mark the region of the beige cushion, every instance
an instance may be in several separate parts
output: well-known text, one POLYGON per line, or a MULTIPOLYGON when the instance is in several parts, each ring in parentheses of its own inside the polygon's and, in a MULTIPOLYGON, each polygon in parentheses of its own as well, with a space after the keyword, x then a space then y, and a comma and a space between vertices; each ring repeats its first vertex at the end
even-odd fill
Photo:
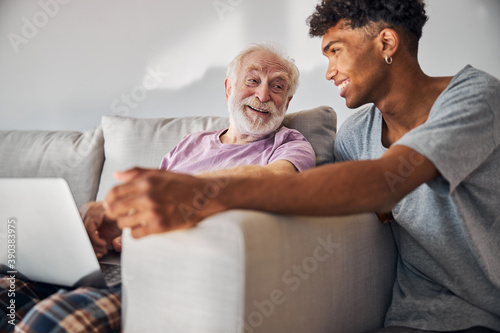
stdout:
POLYGON ((101 121, 105 140, 104 145, 105 161, 101 176, 97 200, 102 200, 111 188, 118 183, 113 177, 113 172, 130 168, 136 166, 151 168, 158 168, 163 157, 186 135, 196 131, 224 128, 228 126, 228 119, 220 117, 186 117, 165 119, 155 118, 138 118, 115 116, 104 116, 101 121))
POLYGON ((292 217, 254 211, 232 210, 208 218, 194 228, 154 235, 138 239, 132 239, 129 232, 124 232, 122 260, 123 296, 123 328, 125 332, 164 332, 173 333, 196 332, 211 333, 228 332, 253 333, 262 332, 282 333, 295 332, 372 332, 383 325, 384 316, 390 303, 395 274, 397 252, 389 225, 381 225, 374 213, 339 217, 292 217))
MULTIPOLYGON (((228 127, 229 123, 228 117, 186 117, 165 119, 161 118, 137 118, 117 116, 103 116, 102 121, 104 140, 105 161, 100 182, 97 200, 102 200, 111 188, 118 183, 113 177, 113 171, 124 170, 136 166, 151 168, 158 168, 163 157, 185 136, 191 133, 203 130, 213 130, 228 127)), ((317 165, 333 162, 333 148, 336 132, 336 114, 331 107, 322 106, 313 109, 287 114, 284 121, 285 126, 299 130, 311 143, 317 157, 317 165)))
POLYGON ((334 160, 333 149, 336 136, 337 124, 337 116, 335 112, 331 107, 325 106, 320 106, 313 109, 290 113, 285 116, 283 123, 286 127, 295 129, 302 133, 311 144, 312 145, 316 155, 316 165, 320 165, 333 162, 334 160))
POLYGON ((100 127, 83 133, 74 131, 0 131, 0 155, 2 159, 0 166, 0 177, 64 177, 68 182, 78 207, 87 202, 95 199, 98 187, 99 177, 104 158, 102 129, 100 127))

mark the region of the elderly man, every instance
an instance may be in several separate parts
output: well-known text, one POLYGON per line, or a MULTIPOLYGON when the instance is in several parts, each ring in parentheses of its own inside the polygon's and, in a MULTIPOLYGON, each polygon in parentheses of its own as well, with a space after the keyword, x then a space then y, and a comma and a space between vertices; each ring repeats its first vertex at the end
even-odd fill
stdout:
POLYGON ((202 188, 208 181, 198 178, 167 172, 156 175, 155 186, 169 189, 162 199, 162 212, 147 216, 153 224, 142 229, 139 219, 128 217, 127 213, 131 208, 147 209, 138 187, 151 183, 149 170, 133 170, 118 175, 126 183, 113 189, 106 198, 107 214, 118 219, 118 226, 132 228, 133 237, 195 225, 206 216, 232 208, 254 209, 286 214, 339 215, 366 212, 378 212, 383 221, 390 221, 399 251, 399 258, 392 302, 385 319, 385 328, 380 332, 487 332, 500 331, 500 206, 497 201, 500 196, 500 80, 470 66, 449 77, 430 77, 423 72, 418 61, 418 45, 426 19, 423 0, 323 0, 309 20, 311 35, 322 37, 322 52, 329 62, 326 79, 334 81, 349 108, 355 108, 372 103, 348 119, 339 132, 334 147, 338 162, 291 176, 266 175, 258 179, 247 177, 231 177, 228 186, 198 214, 186 220, 176 207, 192 200, 192 194, 185 188, 202 188))
MULTIPOLYGON (((271 45, 257 44, 244 49, 230 64, 225 82, 225 92, 230 114, 230 128, 213 131, 205 131, 188 135, 171 151, 161 161, 160 169, 180 172, 202 178, 224 175, 237 177, 248 176, 256 178, 266 175, 289 175, 315 166, 315 155, 312 147, 300 133, 282 126, 282 122, 289 104, 298 85, 299 73, 292 60, 271 45)), ((30 283, 18 280, 16 298, 19 317, 31 308, 15 329, 20 331, 57 332, 63 331, 78 332, 119 332, 121 328, 121 287, 98 289, 83 287, 67 292, 57 292, 58 288, 44 284, 30 283)), ((116 250, 122 249, 119 239, 121 231, 114 220, 105 215, 102 202, 90 202, 82 208, 81 213, 90 239, 99 258, 106 254, 111 242, 116 250)), ((149 229, 149 217, 146 209, 129 209, 128 215, 141 221, 141 230, 149 229)), ((1 289, 8 290, 8 279, 0 279, 0 302, 5 295, 1 289)), ((154 201, 161 207, 162 194, 156 191, 154 201)), ((0 322, 0 330, 13 330, 9 324, 0 322)))
MULTIPOLYGON (((246 48, 229 64, 225 84, 225 91, 230 117, 230 125, 228 129, 195 133, 184 138, 161 162, 160 169, 191 174, 201 177, 232 176, 260 177, 264 175, 288 174, 306 170, 314 166, 314 153, 310 145, 299 132, 281 126, 284 116, 298 84, 299 73, 294 63, 276 49, 263 43, 246 48)), ((102 221, 106 221, 101 203, 89 203, 84 209, 85 221, 89 235, 99 256, 106 253, 107 244, 106 240, 121 233, 113 220, 108 224, 109 228, 101 230, 101 236, 105 233, 105 237, 101 238, 96 232, 102 221)), ((150 210, 131 208, 128 212, 129 218, 140 219, 141 227, 134 232, 141 232, 150 228, 156 233, 162 232, 150 217, 150 210)), ((161 192, 147 193, 155 196, 156 207, 149 207, 155 210, 161 209, 163 196, 161 192)), ((115 248, 119 248, 120 244, 114 243, 115 248)))

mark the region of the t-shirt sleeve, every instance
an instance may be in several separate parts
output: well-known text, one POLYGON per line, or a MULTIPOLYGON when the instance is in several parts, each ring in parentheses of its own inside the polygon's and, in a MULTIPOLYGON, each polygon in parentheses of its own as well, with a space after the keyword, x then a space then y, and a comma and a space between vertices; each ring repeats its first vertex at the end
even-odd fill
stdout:
POLYGON ((341 162, 346 161, 353 160, 353 157, 348 153, 353 150, 349 148, 347 144, 350 142, 349 137, 350 130, 349 129, 350 127, 348 123, 344 123, 338 131, 334 145, 334 154, 335 162, 341 162))
POLYGON ((482 72, 469 67, 461 75, 457 74, 448 87, 436 101, 425 123, 404 135, 396 144, 403 145, 413 149, 431 160, 440 173, 449 182, 449 191, 451 192, 473 171, 481 165, 496 148, 500 140, 499 110, 500 100, 500 81, 482 72))
POLYGON ((287 160, 295 166, 299 172, 312 168, 316 165, 316 157, 313 149, 311 145, 303 135, 296 130, 288 129, 285 131, 280 131, 276 136, 283 136, 282 138, 278 138, 279 142, 279 147, 276 148, 269 160, 269 164, 279 160, 287 160))

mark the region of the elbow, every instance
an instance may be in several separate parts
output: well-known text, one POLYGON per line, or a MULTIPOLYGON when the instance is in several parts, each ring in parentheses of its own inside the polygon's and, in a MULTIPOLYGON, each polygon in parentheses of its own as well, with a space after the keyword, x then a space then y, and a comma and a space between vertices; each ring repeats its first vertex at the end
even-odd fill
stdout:
POLYGON ((393 200, 390 198, 389 198, 385 200, 380 200, 380 202, 378 202, 374 210, 375 211, 387 212, 392 211, 392 210, 399 201, 400 200, 393 200))

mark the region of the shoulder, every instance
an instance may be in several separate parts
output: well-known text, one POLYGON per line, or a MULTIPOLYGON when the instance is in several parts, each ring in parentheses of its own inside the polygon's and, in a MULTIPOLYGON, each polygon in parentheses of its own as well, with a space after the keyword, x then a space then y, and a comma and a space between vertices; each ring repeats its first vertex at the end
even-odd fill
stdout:
POLYGON ((207 130, 191 133, 183 137, 181 141, 179 143, 199 142, 202 141, 209 141, 222 132, 226 130, 227 129, 223 129, 219 130, 207 130))
POLYGON ((282 126, 275 134, 275 141, 279 141, 286 142, 298 140, 303 141, 307 141, 307 140, 299 131, 295 129, 291 129, 284 126, 282 126))
POLYGON ((275 133, 273 140, 268 141, 271 146, 272 143, 273 149, 278 150, 284 150, 289 149, 293 150, 297 149, 313 151, 312 145, 305 136, 295 129, 291 129, 283 126, 275 133))
POLYGON ((224 131, 228 129, 221 129, 219 130, 206 130, 194 132, 185 136, 185 138, 189 138, 204 137, 209 137, 214 135, 215 134, 223 132, 224 131))
POLYGON ((443 93, 447 100, 455 100, 466 101, 466 99, 476 100, 477 99, 487 102, 491 99, 500 99, 500 80, 493 76, 481 70, 475 68, 469 65, 468 65, 460 71, 454 76, 446 90, 443 93))
POLYGON ((310 142, 297 130, 288 128, 283 126, 275 133, 274 140, 272 157, 270 158, 269 162, 273 162, 279 160, 286 160, 293 164, 298 171, 302 171, 314 167, 316 164, 316 156, 313 148, 310 142))
POLYGON ((481 86, 496 86, 496 87, 500 86, 500 80, 490 74, 486 72, 469 65, 467 65, 455 75, 451 83, 452 86, 457 86, 465 84, 471 85, 470 84, 481 86))
POLYGON ((460 71, 453 77, 448 86, 437 99, 433 107, 429 116, 429 125, 434 121, 440 121, 449 123, 453 121, 458 121, 465 123, 472 119, 479 117, 486 117, 491 118, 491 121, 496 121, 497 115, 500 110, 498 106, 500 103, 500 81, 492 75, 468 65, 460 71))

